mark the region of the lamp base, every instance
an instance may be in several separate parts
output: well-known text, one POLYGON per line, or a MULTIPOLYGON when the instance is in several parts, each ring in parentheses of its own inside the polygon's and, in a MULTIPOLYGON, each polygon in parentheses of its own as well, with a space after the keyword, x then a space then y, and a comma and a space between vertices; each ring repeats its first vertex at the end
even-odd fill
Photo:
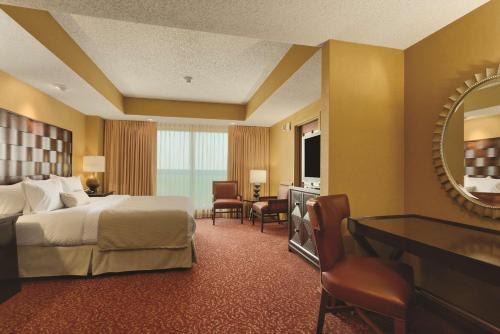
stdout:
POLYGON ((98 179, 94 177, 91 177, 86 180, 86 184, 89 189, 90 194, 91 193, 95 193, 100 185, 98 179))
POLYGON ((254 191, 253 196, 255 200, 258 200, 260 197, 259 192, 260 194, 260 184, 254 184, 254 191))

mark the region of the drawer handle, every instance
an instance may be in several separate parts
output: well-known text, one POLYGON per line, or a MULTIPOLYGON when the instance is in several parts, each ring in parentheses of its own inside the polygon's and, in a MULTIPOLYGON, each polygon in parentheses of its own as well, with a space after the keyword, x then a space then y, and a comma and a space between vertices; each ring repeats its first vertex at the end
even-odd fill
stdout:
POLYGON ((299 202, 295 202, 295 206, 299 206, 301 204, 299 202))
POLYGON ((301 231, 299 229, 295 229, 295 232, 298 233, 301 231))

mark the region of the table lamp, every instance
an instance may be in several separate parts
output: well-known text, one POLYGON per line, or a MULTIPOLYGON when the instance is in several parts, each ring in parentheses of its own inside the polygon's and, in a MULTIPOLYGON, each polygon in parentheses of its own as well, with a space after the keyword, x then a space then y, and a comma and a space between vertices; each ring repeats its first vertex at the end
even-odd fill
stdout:
POLYGON ((259 199, 260 185, 266 183, 267 174, 267 170, 250 170, 250 183, 254 183, 254 199, 259 199))
POLYGON ((83 171, 91 173, 93 174, 86 180, 86 184, 89 189, 90 193, 95 193, 100 185, 95 173, 101 173, 105 171, 105 156, 83 156, 83 171))

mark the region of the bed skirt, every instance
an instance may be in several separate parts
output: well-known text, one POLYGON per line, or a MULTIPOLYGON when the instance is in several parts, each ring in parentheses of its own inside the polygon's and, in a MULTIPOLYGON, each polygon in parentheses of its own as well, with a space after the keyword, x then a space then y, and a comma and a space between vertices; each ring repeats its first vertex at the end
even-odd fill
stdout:
POLYGON ((32 277, 69 276, 85 276, 90 275, 94 276, 107 273, 133 271, 154 270, 181 268, 191 268, 196 261, 194 237, 188 247, 181 249, 156 249, 134 250, 100 251, 97 245, 88 245, 65 247, 23 246, 18 246, 18 261, 20 277, 32 277))

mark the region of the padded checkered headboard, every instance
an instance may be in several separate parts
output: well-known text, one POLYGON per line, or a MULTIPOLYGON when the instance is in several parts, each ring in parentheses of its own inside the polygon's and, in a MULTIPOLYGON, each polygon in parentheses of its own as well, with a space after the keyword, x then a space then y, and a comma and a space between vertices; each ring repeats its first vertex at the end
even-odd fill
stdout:
POLYGON ((37 121, 21 116, 0 108, 0 184, 12 184, 20 181, 27 176, 34 179, 41 179, 48 178, 50 173, 63 176, 70 176, 72 167, 72 132, 58 127, 37 121))
POLYGON ((470 141, 465 141, 464 145, 465 151, 465 174, 472 177, 489 177, 500 179, 500 137, 492 138, 470 141))

